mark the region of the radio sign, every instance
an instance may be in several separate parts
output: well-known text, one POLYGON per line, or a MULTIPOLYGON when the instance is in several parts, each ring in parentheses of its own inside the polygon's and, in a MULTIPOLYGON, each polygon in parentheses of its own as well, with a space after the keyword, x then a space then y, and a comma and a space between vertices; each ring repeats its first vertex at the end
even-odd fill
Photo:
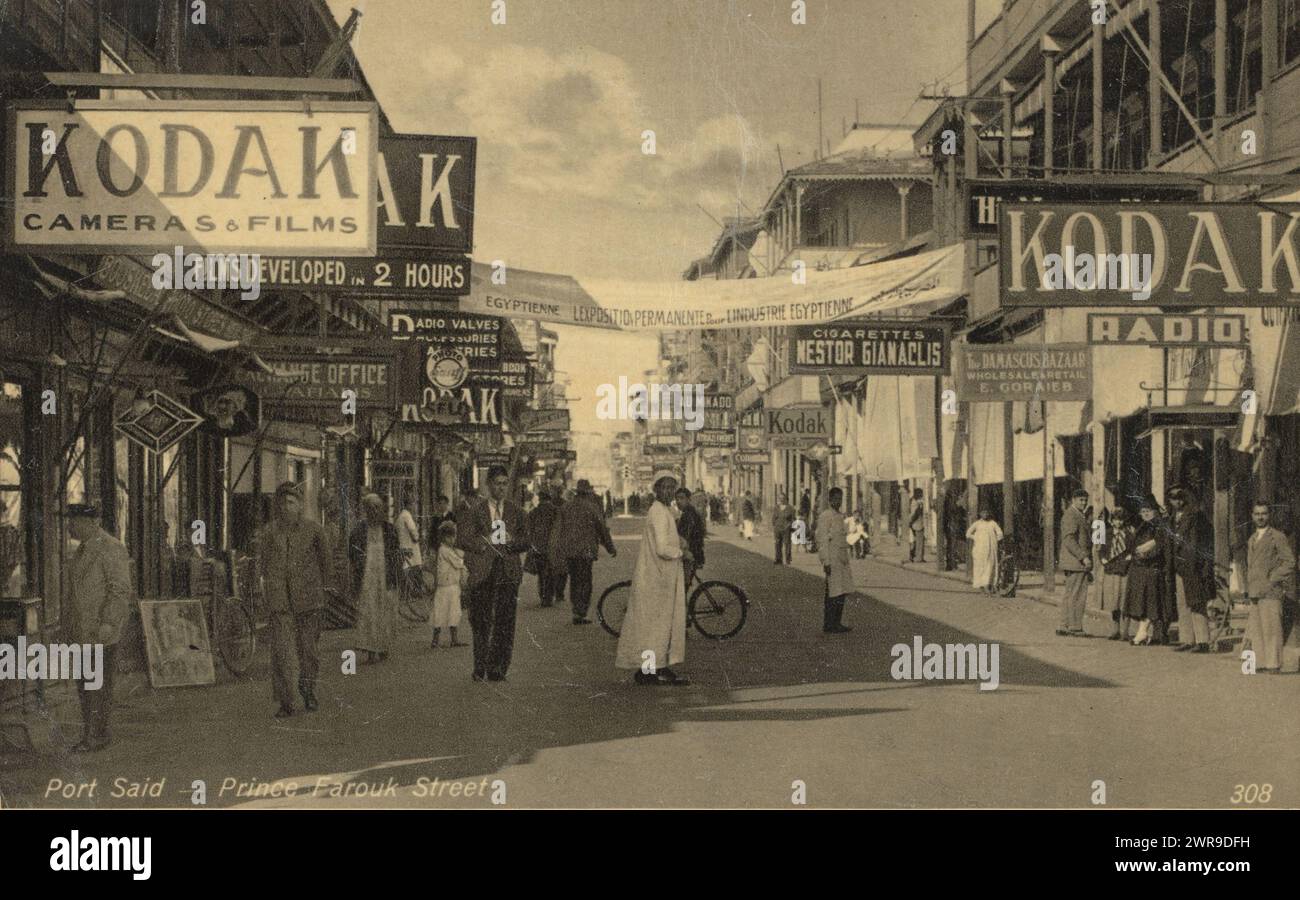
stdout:
POLYGON ((63 102, 25 101, 9 106, 6 187, 12 202, 5 205, 5 243, 19 251, 140 254, 182 246, 208 252, 289 254, 300 256, 374 256, 377 249, 378 132, 376 103, 368 102, 320 102, 309 111, 300 103, 276 101, 180 101, 145 99, 137 100, 78 100, 73 111, 63 102))
POLYGON ((1197 346, 1228 347, 1242 345, 1245 341, 1245 317, 1240 315, 1185 315, 1127 314, 1088 314, 1088 343, 1092 345, 1166 346, 1197 346))

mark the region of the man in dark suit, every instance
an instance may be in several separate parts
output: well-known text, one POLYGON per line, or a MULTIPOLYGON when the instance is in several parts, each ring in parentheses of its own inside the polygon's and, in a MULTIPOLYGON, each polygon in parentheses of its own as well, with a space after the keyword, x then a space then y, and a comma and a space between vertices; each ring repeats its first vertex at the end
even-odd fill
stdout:
POLYGON ((776 505, 773 511, 772 521, 774 540, 775 557, 774 564, 779 565, 791 563, 791 531, 795 517, 795 508, 789 504, 785 492, 781 491, 776 505))
POLYGON ((612 557, 618 555, 604 517, 588 480, 581 479, 577 482, 575 496, 561 506, 551 533, 547 555, 555 565, 565 567, 568 575, 573 624, 578 625, 592 624, 587 617, 592 593, 592 566, 598 555, 598 548, 603 546, 612 557))
POLYGON ((1170 491, 1169 502, 1174 511, 1170 547, 1177 603, 1180 642, 1175 651, 1210 652, 1207 607, 1215 592, 1213 568, 1214 560, 1214 533, 1209 521, 1196 505, 1196 500, 1185 487, 1179 486, 1170 491))
POLYGON ((1080 488, 1072 494, 1070 507, 1065 510, 1060 523, 1061 537, 1059 551, 1059 567, 1065 575, 1065 590, 1061 605, 1062 625, 1055 631, 1058 636, 1085 636, 1083 623, 1087 591, 1087 577, 1092 565, 1090 531, 1084 511, 1088 504, 1088 493, 1080 488))
POLYGON ((505 468, 495 465, 488 472, 488 496, 470 508, 458 523, 460 530, 458 544, 464 552, 469 574, 469 618, 473 634, 474 680, 505 681, 513 650, 518 588, 522 580, 521 553, 530 546, 524 515, 520 505, 510 497, 510 478, 505 468))
POLYGON ((685 581, 689 584, 691 573, 703 565, 705 560, 705 548, 706 526, 699 512, 694 508, 692 495, 688 488, 682 487, 675 493, 680 514, 677 523, 678 536, 684 541, 691 555, 691 560, 684 560, 685 581))

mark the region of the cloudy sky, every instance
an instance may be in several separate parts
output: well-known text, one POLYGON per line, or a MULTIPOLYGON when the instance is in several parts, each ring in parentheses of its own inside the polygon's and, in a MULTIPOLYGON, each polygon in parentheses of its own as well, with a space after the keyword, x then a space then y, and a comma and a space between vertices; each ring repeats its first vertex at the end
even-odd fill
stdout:
MULTIPOLYGON (((492 24, 493 0, 329 0, 340 23, 354 5, 363 15, 353 44, 369 81, 397 130, 407 132, 475 135, 478 139, 474 257, 516 267, 590 277, 650 281, 678 278, 691 260, 709 251, 719 229, 715 219, 759 210, 781 176, 778 152, 787 169, 811 160, 817 144, 817 79, 822 80, 824 136, 834 144, 857 109, 863 123, 921 122, 931 107, 916 98, 925 86, 963 90, 966 0, 807 0, 807 24, 792 24, 790 0, 505 0, 506 24, 492 24), (645 131, 654 131, 655 154, 643 153, 645 131)), ((634 376, 655 362, 654 340, 563 328, 558 363, 573 376, 577 427, 614 430, 579 411, 609 373, 589 361, 618 359, 621 371, 634 376)), ((997 12, 1001 0, 980 0, 979 28, 997 12)))

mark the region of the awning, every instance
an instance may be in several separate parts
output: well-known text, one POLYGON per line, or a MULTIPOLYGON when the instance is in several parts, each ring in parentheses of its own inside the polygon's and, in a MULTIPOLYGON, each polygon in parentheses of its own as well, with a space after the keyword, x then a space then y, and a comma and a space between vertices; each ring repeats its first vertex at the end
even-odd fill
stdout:
POLYGON ((1228 407, 1209 405, 1196 405, 1194 406, 1171 406, 1151 407, 1145 411, 1145 428, 1138 434, 1139 439, 1148 437, 1153 431, 1175 429, 1193 429, 1236 428, 1239 421, 1240 410, 1236 407, 1228 407))

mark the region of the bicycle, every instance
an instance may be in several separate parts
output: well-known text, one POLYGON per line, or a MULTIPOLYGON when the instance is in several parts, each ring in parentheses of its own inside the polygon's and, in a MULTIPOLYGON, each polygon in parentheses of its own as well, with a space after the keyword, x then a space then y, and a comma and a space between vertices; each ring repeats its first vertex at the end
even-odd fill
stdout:
POLYGON ((1209 629, 1209 642, 1211 649, 1217 651, 1220 643, 1226 640, 1232 641, 1245 636, 1245 626, 1234 626, 1232 622, 1234 602, 1228 579, 1224 573, 1229 571, 1216 564, 1214 576, 1216 591, 1215 595, 1207 604, 1206 613, 1209 629))
POLYGON ((210 608, 211 641, 228 671, 237 676, 245 675, 251 666, 257 648, 255 611, 259 606, 263 595, 261 578, 256 569, 257 559, 253 556, 238 557, 230 555, 230 575, 232 592, 221 598, 214 596, 210 608))
MULTIPOLYGON (((399 599, 398 610, 403 619, 416 623, 425 623, 429 620, 432 604, 432 593, 428 590, 424 577, 424 570, 422 566, 408 565, 404 567, 399 586, 399 599)), ((408 549, 403 551, 405 558, 408 562, 413 552, 408 549)))
MULTIPOLYGON (((749 601, 747 596, 737 585, 720 580, 698 581, 698 567, 692 567, 685 583, 689 593, 687 604, 687 628, 693 626, 704 638, 719 641, 734 637, 742 628, 747 620, 749 601), (698 585, 690 592, 691 584, 698 585)), ((627 580, 613 584, 602 593, 596 607, 597 619, 605 631, 615 637, 619 636, 630 599, 632 582, 627 580)))
POLYGON ((995 586, 996 593, 1003 597, 1014 597, 1019 583, 1020 574, 1013 550, 1005 548, 1003 542, 999 542, 995 586))

